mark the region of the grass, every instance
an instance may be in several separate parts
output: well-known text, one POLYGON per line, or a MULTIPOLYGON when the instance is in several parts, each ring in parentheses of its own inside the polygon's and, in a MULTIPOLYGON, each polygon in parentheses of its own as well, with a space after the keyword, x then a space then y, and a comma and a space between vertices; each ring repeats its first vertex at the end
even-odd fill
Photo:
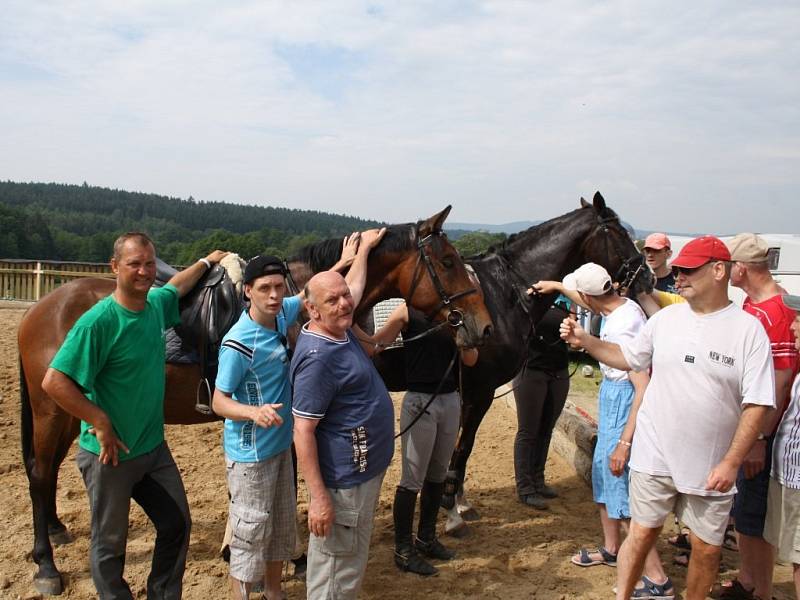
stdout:
POLYGON ((598 391, 600 382, 602 378, 597 361, 585 352, 570 352, 570 361, 569 372, 575 374, 571 377, 570 386, 570 392, 591 395, 596 395, 598 391), (586 377, 581 373, 583 365, 589 365, 594 368, 594 377, 586 377))

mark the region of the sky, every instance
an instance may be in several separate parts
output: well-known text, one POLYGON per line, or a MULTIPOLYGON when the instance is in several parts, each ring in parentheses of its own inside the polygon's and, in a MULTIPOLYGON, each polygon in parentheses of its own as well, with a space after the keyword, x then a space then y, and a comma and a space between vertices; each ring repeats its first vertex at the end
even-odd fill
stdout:
POLYGON ((567 212, 600 189, 610 207, 639 229, 720 233, 800 231, 800 11, 798 2, 659 2, 644 0, 596 2, 349 1, 55 1, 5 0, 0 31, 0 180, 79 183, 203 200, 321 210, 399 223, 429 216, 452 203, 451 221, 487 223, 545 219, 567 212))

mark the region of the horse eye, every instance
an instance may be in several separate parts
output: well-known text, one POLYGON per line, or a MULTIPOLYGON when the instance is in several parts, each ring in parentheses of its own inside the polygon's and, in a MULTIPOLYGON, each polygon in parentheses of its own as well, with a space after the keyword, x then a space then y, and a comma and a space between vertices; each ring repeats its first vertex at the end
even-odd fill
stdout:
POLYGON ((453 268, 454 264, 453 259, 449 257, 446 257, 441 260, 442 265, 446 268, 451 269, 449 268, 453 268))

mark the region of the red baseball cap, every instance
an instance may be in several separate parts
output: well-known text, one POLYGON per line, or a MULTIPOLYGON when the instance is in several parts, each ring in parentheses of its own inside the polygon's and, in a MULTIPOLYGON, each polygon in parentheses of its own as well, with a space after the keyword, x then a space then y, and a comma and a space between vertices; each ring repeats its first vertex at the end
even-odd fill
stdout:
POLYGON ((644 248, 649 248, 655 250, 659 250, 665 248, 671 248, 671 242, 666 234, 656 232, 658 233, 653 233, 648 236, 645 241, 644 248))
POLYGON ((730 261, 731 257, 730 253, 725 244, 718 238, 714 236, 707 235, 695 239, 686 244, 681 250, 678 256, 671 262, 670 266, 689 268, 697 268, 711 261, 730 261))

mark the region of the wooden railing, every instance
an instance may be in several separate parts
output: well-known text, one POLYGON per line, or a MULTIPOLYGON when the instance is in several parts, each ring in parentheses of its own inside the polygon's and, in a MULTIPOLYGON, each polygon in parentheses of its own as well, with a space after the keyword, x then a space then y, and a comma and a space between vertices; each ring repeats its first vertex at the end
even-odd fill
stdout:
POLYGON ((77 278, 88 277, 97 277, 114 278, 108 263, 93 263, 2 259, 0 263, 0 299, 27 301, 37 301, 43 296, 61 285, 77 278))

